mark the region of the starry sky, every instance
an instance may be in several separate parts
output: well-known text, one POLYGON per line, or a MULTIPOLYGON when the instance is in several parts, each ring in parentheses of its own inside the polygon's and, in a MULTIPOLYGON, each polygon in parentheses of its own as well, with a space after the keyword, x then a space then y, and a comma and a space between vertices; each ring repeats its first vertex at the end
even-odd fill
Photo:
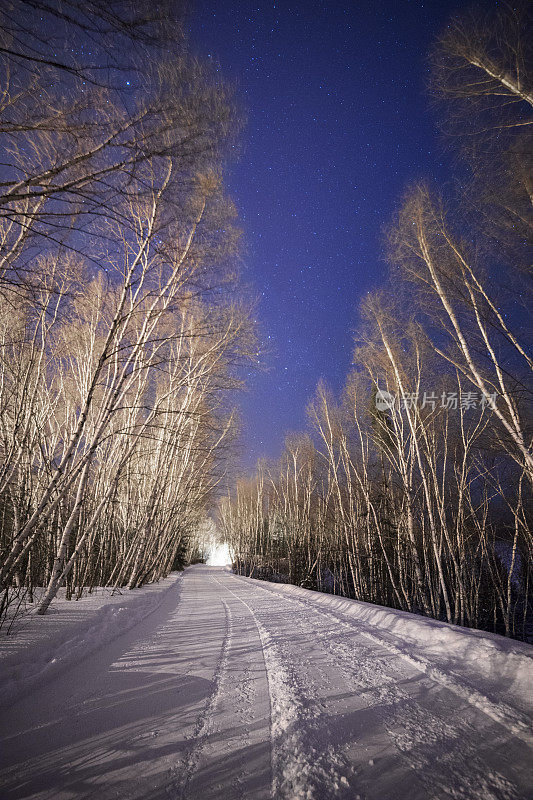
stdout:
POLYGON ((214 62, 224 77, 237 85, 237 97, 247 116, 238 160, 229 169, 228 188, 239 209, 245 240, 245 277, 258 297, 257 316, 266 350, 266 370, 251 377, 249 392, 241 399, 244 421, 243 467, 251 468, 259 457, 279 457, 286 433, 306 428, 306 406, 322 376, 339 392, 349 371, 359 302, 366 293, 385 284, 387 270, 383 255, 383 232, 408 182, 424 176, 437 181, 448 180, 450 164, 429 103, 427 52, 452 15, 470 4, 450 0, 353 0, 349 2, 310 0, 268 2, 244 0, 197 0, 191 15, 190 34, 195 51, 214 62))

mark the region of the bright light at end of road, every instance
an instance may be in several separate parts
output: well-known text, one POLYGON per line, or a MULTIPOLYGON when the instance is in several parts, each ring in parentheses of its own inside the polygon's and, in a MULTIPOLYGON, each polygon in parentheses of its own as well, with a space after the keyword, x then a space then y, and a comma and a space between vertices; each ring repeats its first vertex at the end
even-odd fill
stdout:
POLYGON ((212 566, 225 566, 231 564, 231 560, 228 545, 224 543, 213 548, 210 553, 207 561, 207 565, 212 566))

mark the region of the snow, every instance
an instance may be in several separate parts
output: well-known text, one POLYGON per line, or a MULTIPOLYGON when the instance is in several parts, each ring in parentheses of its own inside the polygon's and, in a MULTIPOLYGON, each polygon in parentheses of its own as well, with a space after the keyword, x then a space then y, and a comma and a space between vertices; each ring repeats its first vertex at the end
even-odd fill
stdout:
POLYGON ((99 590, 76 601, 60 599, 54 601, 45 616, 38 616, 34 613, 28 614, 18 622, 11 635, 0 638, 0 708, 11 704, 24 695, 34 686, 48 680, 132 628, 160 607, 169 591, 175 592, 181 576, 174 572, 167 579, 131 592, 112 594, 112 590, 99 590))
POLYGON ((74 603, 58 602, 49 618, 28 618, 16 636, 2 640, 0 693, 5 705, 1 716, 0 765, 1 797, 70 800, 89 797, 164 800, 279 800, 427 800, 433 798, 512 800, 530 797, 533 774, 531 767, 531 646, 371 605, 293 587, 241 578, 223 568, 198 565, 153 586, 111 598, 103 593, 74 603))
MULTIPOLYGON (((503 713, 506 723, 512 726, 514 733, 532 744, 531 719, 533 715, 533 648, 529 645, 497 635, 461 627, 389 608, 313 591, 290 585, 265 583, 272 591, 296 597, 303 602, 317 604, 330 611, 331 620, 341 619, 345 615, 357 621, 363 635, 386 647, 394 653, 408 660, 415 666, 497 719, 503 713)), ((343 622, 349 628, 350 622, 343 622)))

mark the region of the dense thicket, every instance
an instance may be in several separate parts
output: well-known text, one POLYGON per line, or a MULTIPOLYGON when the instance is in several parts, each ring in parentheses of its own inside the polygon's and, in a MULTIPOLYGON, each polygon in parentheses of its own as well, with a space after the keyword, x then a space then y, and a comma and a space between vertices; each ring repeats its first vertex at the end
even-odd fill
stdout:
POLYGON ((12 604, 36 599, 42 614, 63 584, 69 597, 95 585, 135 587, 160 577, 185 560, 190 533, 197 528, 224 473, 237 428, 230 393, 240 385, 240 366, 256 356, 250 316, 240 296, 234 266, 238 238, 232 205, 224 194, 221 176, 224 156, 237 121, 228 90, 186 52, 179 22, 165 15, 165 4, 136 3, 17 0, 3 9, 1 45, 0 204, 0 539, 1 618, 12 604))
POLYGON ((505 13, 491 20, 475 14, 453 21, 433 53, 433 89, 452 143, 466 158, 459 167, 462 191, 444 197, 423 183, 409 189, 389 233, 391 271, 387 286, 364 301, 357 336, 353 371, 338 402, 322 383, 309 407, 312 433, 288 438, 280 463, 259 465, 255 477, 241 481, 220 506, 220 525, 240 573, 291 582, 520 638, 526 637, 532 611, 533 545, 531 526, 533 469, 532 434, 531 284, 526 265, 532 238, 533 177, 531 170, 533 102, 530 19, 507 7, 505 13))

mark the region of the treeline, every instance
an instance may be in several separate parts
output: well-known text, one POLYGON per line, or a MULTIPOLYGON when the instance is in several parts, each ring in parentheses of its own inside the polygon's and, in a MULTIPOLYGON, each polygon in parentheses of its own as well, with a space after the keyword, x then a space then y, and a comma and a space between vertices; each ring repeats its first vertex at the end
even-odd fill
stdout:
POLYGON ((433 52, 433 91, 449 140, 462 158, 456 174, 462 189, 443 195, 425 183, 409 188, 388 234, 390 273, 387 286, 364 299, 356 340, 354 368, 338 401, 322 382, 309 406, 310 433, 290 436, 278 464, 259 463, 255 477, 241 481, 220 506, 220 529, 231 548, 238 573, 296 584, 526 639, 532 615, 533 545, 531 530, 533 468, 532 437, 531 273, 528 267, 533 224, 531 18, 508 8, 496 17, 465 16, 452 22, 433 52))
POLYGON ((1 174, 0 193, 0 621, 21 604, 31 600, 43 614, 62 585, 70 598, 93 586, 136 587, 165 575, 186 561, 192 534, 200 523, 227 468, 237 430, 231 395, 241 383, 242 366, 257 358, 251 319, 234 271, 238 242, 234 209, 224 193, 221 176, 225 157, 238 123, 230 92, 206 67, 187 54, 178 3, 69 2, 18 0, 2 11, 0 125, 1 174))

